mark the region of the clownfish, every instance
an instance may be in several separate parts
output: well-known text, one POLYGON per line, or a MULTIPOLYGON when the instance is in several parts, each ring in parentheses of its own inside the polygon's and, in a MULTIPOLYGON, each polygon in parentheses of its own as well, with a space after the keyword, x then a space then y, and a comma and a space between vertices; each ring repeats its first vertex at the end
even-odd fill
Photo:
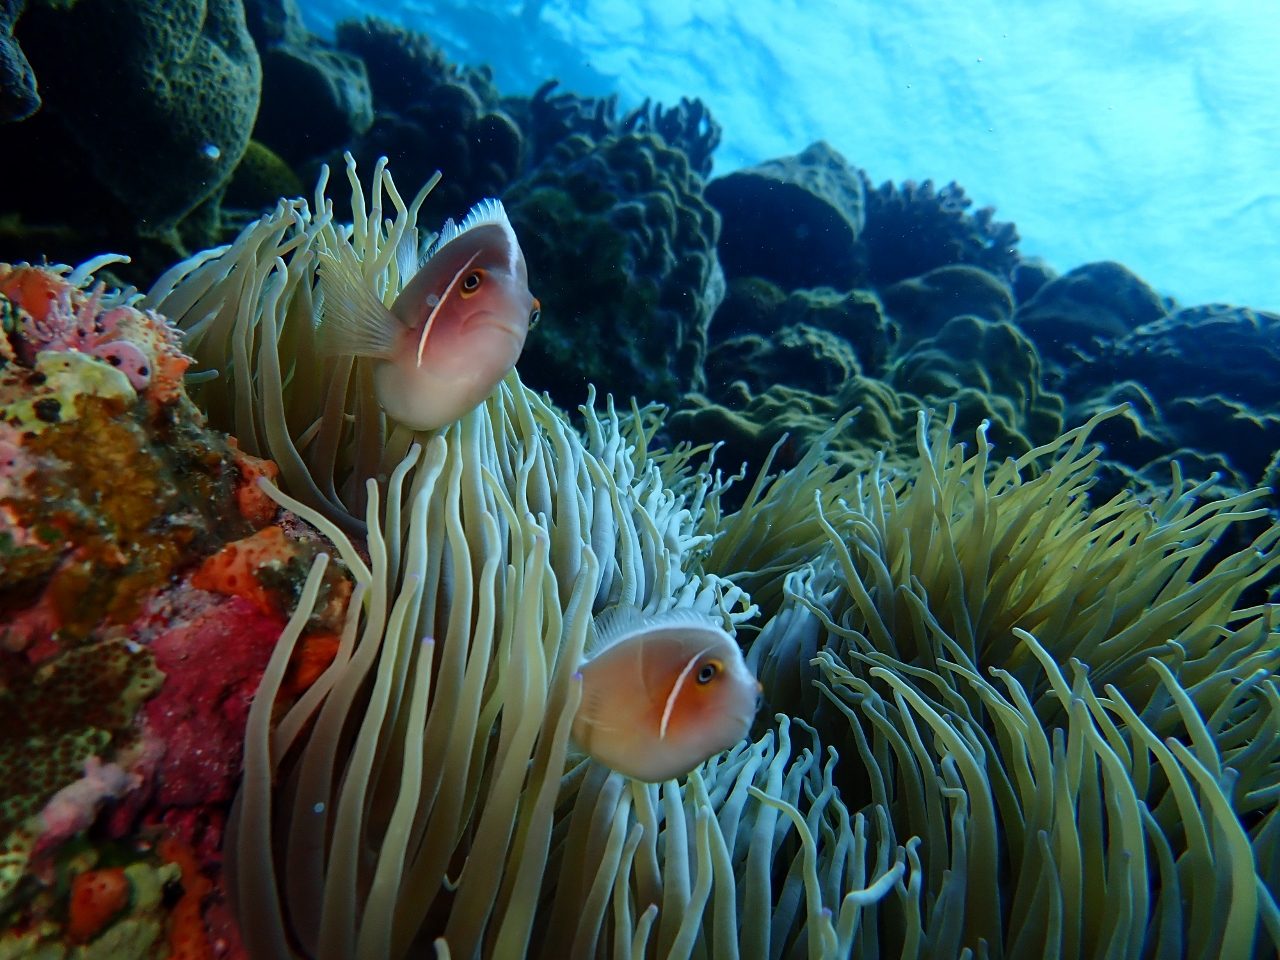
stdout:
POLYGON ((746 666, 738 645, 717 619, 688 609, 674 609, 658 614, 644 614, 631 607, 613 607, 597 618, 580 669, 583 695, 570 730, 573 745, 599 762, 638 781, 659 782, 685 774, 711 756, 728 749, 746 737, 759 705, 761 686, 746 666))
POLYGON ((344 243, 322 253, 319 279, 322 298, 316 346, 321 354, 375 358, 374 393, 388 416, 415 430, 429 430, 447 425, 479 405, 511 370, 521 354, 528 331, 540 318, 540 302, 529 292, 526 262, 501 201, 487 198, 474 206, 460 224, 448 220, 421 266, 388 308, 363 278, 359 261, 344 243))

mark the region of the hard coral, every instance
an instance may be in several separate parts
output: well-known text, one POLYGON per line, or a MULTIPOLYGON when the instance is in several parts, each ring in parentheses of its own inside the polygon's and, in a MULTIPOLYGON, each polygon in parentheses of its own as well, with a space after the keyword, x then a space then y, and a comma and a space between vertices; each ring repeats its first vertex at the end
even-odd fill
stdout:
POLYGON ((572 136, 581 135, 595 141, 623 133, 652 133, 662 138, 670 148, 685 152, 692 168, 704 179, 710 174, 713 153, 721 138, 722 129, 701 100, 684 98, 674 107, 666 108, 647 99, 639 106, 618 118, 616 93, 605 97, 588 97, 565 91, 556 91, 560 81, 551 80, 542 84, 530 98, 511 98, 511 108, 520 120, 529 144, 528 162, 531 166, 542 162, 556 145, 572 136))
POLYGON ((527 342, 521 368, 531 384, 567 404, 580 402, 588 383, 607 382, 615 395, 670 402, 686 390, 700 385, 709 319, 723 296, 723 279, 715 249, 720 217, 703 199, 701 183, 683 155, 652 134, 627 134, 595 143, 578 135, 560 144, 542 166, 512 187, 504 200, 525 252, 538 294, 548 306, 543 324, 527 342))
POLYGON ((706 188, 707 200, 725 219, 718 249, 728 277, 762 276, 787 290, 823 286, 849 290, 863 277, 863 251, 858 242, 864 227, 866 202, 860 172, 826 142, 817 141, 797 155, 776 158, 711 181, 706 188))
POLYGON ((72 649, 36 668, 10 656, 0 660, 0 731, 0 782, 5 783, 5 798, 0 804, 0 837, 7 848, 25 852, 0 863, 0 901, 16 886, 36 839, 47 833, 54 834, 44 842, 58 842, 86 826, 95 813, 99 802, 127 786, 108 768, 93 759, 118 750, 133 738, 133 720, 139 705, 159 687, 163 678, 149 651, 123 640, 106 640, 72 649), (29 822, 59 791, 78 781, 84 770, 86 786, 62 797, 43 824, 29 822))
POLYGON ((518 174, 522 165, 523 134, 505 110, 487 70, 453 65, 427 36, 372 16, 361 20, 339 22, 336 33, 339 49, 362 59, 368 70, 375 114, 372 126, 352 151, 363 166, 371 169, 379 156, 386 156, 399 167, 427 171, 438 168, 444 174, 441 186, 428 197, 422 214, 425 220, 459 217, 481 196, 498 196, 518 174))
POLYGON ((138 230, 158 235, 170 229, 226 183, 245 149, 258 107, 261 77, 259 58, 246 29, 241 0, 106 0, 96 3, 32 4, 18 25, 18 34, 40 81, 45 110, 57 118, 61 133, 77 146, 80 157, 106 190, 122 200, 138 230))
POLYGON ((866 225, 861 238, 867 257, 868 280, 878 288, 949 264, 966 264, 981 267, 1008 282, 1019 260, 1017 231, 1013 224, 996 221, 990 206, 969 214, 972 201, 954 181, 939 189, 929 180, 918 184, 910 180, 898 186, 888 181, 875 189, 866 175, 862 174, 866 192, 866 225))
POLYGON ((24 120, 39 109, 41 102, 37 89, 35 74, 13 34, 15 23, 26 5, 26 0, 0 0, 0 122, 10 122, 24 120))
MULTIPOLYGON (((1082 265, 1046 283, 1028 300, 1018 307, 1016 322, 1036 343, 1046 357, 1061 364, 1088 362, 1111 344, 1143 325, 1155 322, 1167 314, 1166 306, 1159 294, 1132 272, 1119 263, 1106 261, 1082 265)), ((1204 367, 1197 363, 1197 372, 1204 367)))

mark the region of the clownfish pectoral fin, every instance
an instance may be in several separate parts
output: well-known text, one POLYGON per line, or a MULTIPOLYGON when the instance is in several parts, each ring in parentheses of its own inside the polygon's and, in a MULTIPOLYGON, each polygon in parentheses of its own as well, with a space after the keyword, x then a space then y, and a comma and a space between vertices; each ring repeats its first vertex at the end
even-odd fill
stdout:
POLYGON ((405 286, 418 272, 426 261, 425 257, 419 247, 416 231, 406 230, 396 247, 395 256, 396 267, 401 279, 401 285, 405 286))
POLYGON ((404 329, 403 325, 385 305, 362 275, 359 259, 343 244, 339 244, 336 250, 322 252, 320 259, 319 282, 321 294, 320 322, 317 334, 317 348, 321 354, 391 359, 395 357, 398 338, 404 329))

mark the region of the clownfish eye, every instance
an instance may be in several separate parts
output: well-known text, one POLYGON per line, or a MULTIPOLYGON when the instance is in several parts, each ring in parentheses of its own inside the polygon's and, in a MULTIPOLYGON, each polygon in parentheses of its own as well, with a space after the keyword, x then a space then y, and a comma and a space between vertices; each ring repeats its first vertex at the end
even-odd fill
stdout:
POLYGON ((481 286, 485 273, 481 270, 475 270, 467 274, 461 282, 461 294, 465 297, 475 293, 481 286))
POLYGON ((696 682, 701 685, 705 685, 709 683, 719 674, 722 669, 721 663, 717 660, 709 660, 701 666, 696 677, 696 682))

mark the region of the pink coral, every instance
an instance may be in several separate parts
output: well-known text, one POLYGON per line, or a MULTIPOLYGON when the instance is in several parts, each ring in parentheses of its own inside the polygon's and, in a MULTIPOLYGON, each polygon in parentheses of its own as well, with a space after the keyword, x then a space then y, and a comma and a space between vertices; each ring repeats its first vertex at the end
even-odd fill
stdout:
POLYGON ((55 847, 89 827, 93 822, 102 803, 107 800, 117 798, 141 785, 141 778, 115 763, 104 763, 94 755, 85 760, 84 777, 60 789, 45 805, 39 815, 43 831, 39 843, 39 850, 55 847))
POLYGON ((79 280, 47 267, 0 264, 0 294, 18 308, 15 357, 26 366, 32 366, 42 351, 76 351, 94 356, 124 372, 137 392, 143 392, 154 384, 158 387, 154 402, 167 403, 178 395, 182 375, 190 361, 181 351, 178 333, 168 322, 151 311, 141 311, 127 304, 104 305, 109 299, 101 282, 87 292, 76 285, 79 280))

